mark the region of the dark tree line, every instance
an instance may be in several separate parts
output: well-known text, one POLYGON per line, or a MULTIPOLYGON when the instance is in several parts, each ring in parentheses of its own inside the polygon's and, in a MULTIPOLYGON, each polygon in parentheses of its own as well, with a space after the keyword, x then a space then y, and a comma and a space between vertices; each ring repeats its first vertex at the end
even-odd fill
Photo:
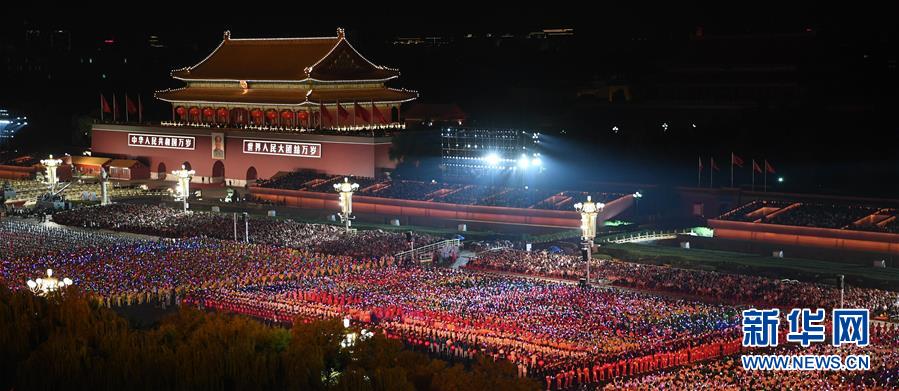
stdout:
POLYGON ((515 369, 510 364, 481 360, 467 365, 448 363, 405 348, 402 344, 377 334, 346 349, 339 347, 346 331, 338 321, 297 322, 292 329, 270 326, 244 317, 182 309, 150 329, 135 329, 125 320, 110 310, 93 306, 77 291, 44 299, 25 292, 13 292, 0 284, 0 390, 50 389, 209 390, 390 390, 532 390, 540 387, 534 380, 517 378, 515 369))

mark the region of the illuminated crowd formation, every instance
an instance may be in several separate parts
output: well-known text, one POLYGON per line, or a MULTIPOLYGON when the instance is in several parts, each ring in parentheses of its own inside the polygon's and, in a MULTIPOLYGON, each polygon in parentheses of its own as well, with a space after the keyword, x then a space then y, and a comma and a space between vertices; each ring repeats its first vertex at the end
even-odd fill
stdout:
MULTIPOLYGON (((740 311, 750 306, 833 308, 839 303, 839 290, 832 286, 595 259, 592 275, 614 286, 580 287, 569 281, 583 276, 584 263, 578 256, 504 249, 485 251, 469 263, 466 270, 418 267, 391 256, 407 245, 402 234, 364 230, 351 237, 331 226, 270 219, 250 219, 251 243, 229 240, 234 234, 229 215, 193 212, 188 219, 179 211, 149 206, 120 205, 88 208, 55 214, 57 223, 160 236, 156 241, 32 222, 0 222, 0 281, 14 288, 52 268, 58 275, 69 277, 101 305, 111 307, 146 303, 187 304, 213 310, 242 314, 282 324, 319 319, 345 318, 434 355, 463 360, 486 356, 516 364, 519 375, 539 378, 549 390, 601 387, 628 389, 688 389, 694 380, 713 388, 743 388, 804 387, 803 378, 791 373, 747 376, 733 357, 743 352, 740 311), (559 278, 554 282, 534 276, 559 278)), ((874 336, 877 346, 868 352, 876 357, 872 376, 837 373, 818 374, 805 379, 824 389, 883 386, 897 383, 895 360, 899 328, 877 326, 874 336)), ((846 305, 872 309, 874 316, 894 314, 895 292, 851 287, 846 290, 846 305)), ((833 353, 835 348, 823 345, 813 352, 833 353)), ((429 236, 416 237, 424 242, 439 240, 429 236)))
POLYGON ((71 277, 77 285, 108 305, 120 305, 158 300, 163 296, 172 299, 176 295, 205 287, 226 284, 244 285, 253 283, 341 273, 349 270, 390 265, 395 262, 392 256, 372 257, 326 254, 280 246, 250 244, 205 238, 177 239, 164 239, 157 241, 138 241, 105 234, 79 232, 61 228, 49 228, 38 225, 15 223, 2 223, 0 229, 4 251, 0 256, 0 279, 13 287, 20 286, 22 281, 42 275, 44 270, 51 268, 61 275, 71 277))
MULTIPOLYGON (((245 227, 243 217, 239 215, 236 229, 233 215, 210 212, 193 212, 187 214, 175 209, 147 205, 116 204, 105 206, 98 206, 60 212, 53 215, 54 221, 60 224, 81 227, 106 229, 171 238, 207 237, 226 240, 235 238, 235 231, 238 240, 245 240, 245 232, 249 230, 249 243, 283 246, 322 253, 358 256, 362 257, 392 255, 409 249, 403 233, 374 230, 361 231, 353 235, 346 235, 344 229, 332 225, 303 223, 287 219, 278 219, 249 217, 249 228, 245 227)), ((439 240, 439 238, 426 234, 414 233, 415 245, 422 246, 439 240)))
POLYGON ((585 289, 569 284, 435 268, 387 267, 238 288, 224 287, 203 290, 189 296, 189 301, 205 307, 247 314, 274 321, 289 322, 297 316, 304 318, 347 316, 357 321, 382 327, 386 332, 419 344, 450 345, 463 351, 472 350, 515 362, 530 374, 589 368, 607 363, 610 377, 612 364, 630 359, 703 346, 690 357, 683 355, 682 362, 698 359, 700 354, 711 357, 721 354, 720 344, 738 343, 739 312, 733 307, 681 300, 619 290, 585 289))
POLYGON ((865 348, 849 347, 834 347, 829 344, 820 344, 807 348, 798 349, 794 346, 781 347, 767 353, 771 354, 806 354, 829 355, 868 354, 871 359, 871 369, 864 371, 750 371, 744 370, 739 356, 731 356, 716 360, 698 363, 671 370, 629 378, 616 379, 605 386, 607 390, 627 389, 654 390, 694 390, 699 383, 703 388, 720 390, 779 389, 791 390, 798 389, 835 390, 857 389, 892 390, 899 387, 899 325, 878 323, 873 328, 871 334, 871 345, 865 348))
MULTIPOLYGON (((682 269, 662 266, 607 260, 593 259, 591 263, 591 277, 602 279, 613 285, 643 290, 671 292, 736 303, 783 307, 834 308, 840 305, 840 288, 836 286, 793 281, 789 282, 765 277, 722 273, 711 271, 682 269)), ((541 252, 528 252, 512 249, 504 249, 483 253, 466 266, 471 269, 510 272, 538 276, 572 279, 584 277, 586 269, 584 260, 579 256, 541 252)), ((848 286, 845 291, 844 302, 846 306, 870 309, 874 315, 899 315, 897 300, 899 294, 882 290, 848 286)))

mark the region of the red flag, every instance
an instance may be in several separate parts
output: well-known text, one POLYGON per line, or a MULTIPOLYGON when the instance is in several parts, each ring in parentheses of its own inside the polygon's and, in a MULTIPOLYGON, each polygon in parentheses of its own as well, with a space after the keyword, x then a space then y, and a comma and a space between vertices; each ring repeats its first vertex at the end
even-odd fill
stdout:
POLYGON ((341 119, 346 119, 349 115, 348 111, 346 110, 337 102, 337 107, 338 115, 339 115, 341 119))
POLYGON ((102 110, 105 113, 112 113, 112 110, 108 102, 105 98, 102 93, 100 95, 102 110))
POLYGON ((763 172, 761 167, 757 164, 757 162, 753 159, 752 161, 753 171, 760 173, 762 173, 763 172))
POLYGON ((767 162, 767 159, 765 162, 765 167, 767 172, 772 174, 776 173, 774 167, 767 162))
POLYGON ((333 118, 331 114, 327 109, 321 102, 320 104, 320 111, 323 119, 328 119, 329 123, 333 123, 333 118))
POLYGON ((742 168, 744 163, 743 159, 733 153, 732 154, 731 164, 739 167, 742 168))
POLYGON ((137 107, 127 94, 126 94, 125 98, 126 102, 126 109, 128 113, 132 113, 133 114, 138 112, 138 108, 137 107))
POLYGON ((710 158, 711 160, 711 168, 716 171, 720 171, 719 167, 716 164, 714 160, 714 158, 710 158))
POLYGON ((388 123, 388 122, 374 103, 372 101, 372 111, 374 115, 374 118, 385 124, 388 123))
POLYGON ((702 157, 699 157, 698 170, 700 172, 702 172, 703 168, 703 164, 701 158, 702 157))
POLYGON ((364 121, 367 122, 371 122, 371 117, 368 111, 358 104, 359 103, 354 102, 354 116, 361 116, 364 121))

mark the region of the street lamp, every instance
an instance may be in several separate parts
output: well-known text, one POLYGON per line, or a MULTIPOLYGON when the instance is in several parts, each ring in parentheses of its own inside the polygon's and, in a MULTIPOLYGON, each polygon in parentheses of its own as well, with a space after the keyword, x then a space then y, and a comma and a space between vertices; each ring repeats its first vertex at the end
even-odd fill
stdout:
POLYGON ((195 172, 194 170, 189 170, 182 164, 181 169, 172 171, 172 174, 178 179, 178 183, 175 194, 175 201, 183 201, 183 211, 186 212, 188 208, 188 200, 190 192, 189 189, 191 179, 195 172))
POLYGON ((345 177, 343 182, 334 184, 334 188, 339 194, 339 205, 341 209, 339 215, 346 228, 346 233, 350 232, 351 219, 353 219, 352 215, 352 195, 359 188, 359 184, 349 182, 348 178, 345 177))
POLYGON ((578 203, 574 205, 575 210, 581 214, 581 226, 583 243, 585 252, 584 256, 587 266, 586 271, 587 283, 590 284, 590 263, 592 255, 593 240, 596 234, 596 222, 598 214, 602 211, 604 204, 600 202, 593 202, 589 194, 585 203, 578 203))
POLYGON ((50 191, 51 193, 55 192, 55 187, 58 182, 58 178, 56 174, 58 167, 62 164, 62 160, 58 159, 54 159, 52 153, 48 159, 40 160, 41 164, 44 165, 46 172, 46 179, 47 183, 50 187, 50 191))
POLYGON ((639 200, 643 197, 642 193, 638 190, 633 195, 633 196, 635 203, 635 215, 638 219, 639 217, 639 200))
POLYGON ((61 281, 55 277, 54 278, 52 269, 46 269, 47 278, 38 278, 35 280, 27 280, 26 284, 31 292, 40 296, 45 296, 50 293, 66 287, 72 285, 73 281, 68 278, 63 278, 61 281))

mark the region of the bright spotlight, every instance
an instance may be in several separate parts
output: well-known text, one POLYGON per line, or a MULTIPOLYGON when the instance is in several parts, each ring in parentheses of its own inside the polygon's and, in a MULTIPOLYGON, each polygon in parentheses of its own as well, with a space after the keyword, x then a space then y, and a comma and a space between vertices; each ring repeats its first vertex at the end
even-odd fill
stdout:
POLYGON ((530 160, 524 155, 522 155, 518 160, 518 167, 522 169, 527 169, 530 164, 530 160))
POLYGON ((484 159, 487 164, 491 166, 495 166, 499 164, 500 160, 500 159, 499 155, 493 152, 485 156, 484 159))

